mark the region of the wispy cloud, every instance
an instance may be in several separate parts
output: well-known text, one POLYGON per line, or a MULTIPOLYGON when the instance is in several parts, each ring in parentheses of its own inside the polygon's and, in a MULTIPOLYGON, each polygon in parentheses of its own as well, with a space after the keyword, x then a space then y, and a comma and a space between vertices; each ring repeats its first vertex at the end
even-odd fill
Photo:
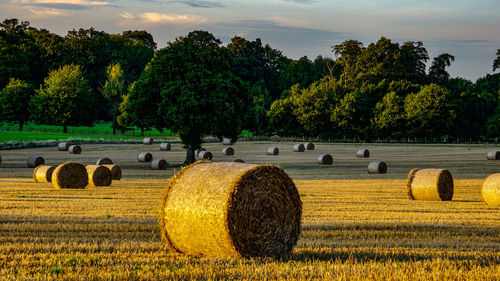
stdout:
POLYGON ((297 3, 310 5, 314 3, 314 2, 318 2, 315 0, 281 0, 284 1, 289 2, 293 2, 297 3))
POLYGON ((40 19, 58 17, 65 16, 63 17, 69 16, 68 14, 58 9, 49 8, 45 8, 33 7, 28 9, 30 11, 33 18, 37 18, 40 19))
POLYGON ((280 16, 276 16, 272 15, 274 16, 267 16, 267 18, 268 18, 276 23, 276 24, 284 26, 289 26, 296 27, 307 28, 311 26, 307 21, 301 20, 296 18, 284 17, 280 16))
POLYGON ((194 0, 172 0, 168 1, 152 0, 142 0, 143 2, 159 4, 163 4, 163 5, 175 3, 185 4, 186 5, 197 8, 213 8, 226 7, 225 5, 219 2, 215 1, 194 0))
POLYGON ((87 9, 91 7, 96 7, 111 6, 111 2, 105 1, 78 0, 77 0, 12 0, 13 5, 19 5, 24 6, 36 12, 44 11, 48 13, 57 13, 56 9, 61 10, 83 10, 87 9), (47 9, 35 9, 35 7, 42 7, 47 9))
POLYGON ((209 20, 207 18, 196 15, 186 14, 172 14, 174 13, 166 14, 153 12, 149 12, 143 13, 136 15, 126 12, 121 14, 122 21, 121 25, 135 25, 146 26, 165 25, 182 26, 186 27, 206 22, 209 20))

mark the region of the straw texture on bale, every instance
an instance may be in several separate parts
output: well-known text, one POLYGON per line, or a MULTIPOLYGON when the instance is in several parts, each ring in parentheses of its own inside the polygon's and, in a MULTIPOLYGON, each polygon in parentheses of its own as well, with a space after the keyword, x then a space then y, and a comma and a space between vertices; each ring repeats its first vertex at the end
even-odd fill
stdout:
POLYGON ((387 171, 387 166, 385 162, 377 161, 372 161, 374 162, 370 162, 368 166, 368 173, 373 174, 385 174, 387 171))
POLYGON ((107 186, 111 185, 112 179, 112 175, 110 169, 102 165, 87 165, 86 168, 88 176, 88 185, 91 186, 107 186))
POLYGON ((246 162, 242 159, 236 159, 232 161, 235 162, 240 163, 244 163, 246 162))
POLYGON ((302 144, 295 144, 293 147, 293 151, 296 152, 304 152, 305 150, 305 146, 302 144))
POLYGON ((58 151, 68 151, 70 144, 67 142, 62 142, 58 143, 58 151))
POLYGON ((317 160, 318 164, 323 165, 332 165, 333 163, 333 157, 329 154, 322 154, 320 155, 319 155, 317 160))
POLYGON ((271 136, 271 141, 274 142, 279 142, 280 141, 280 137, 278 135, 275 135, 271 136))
POLYGON ((229 138, 224 138, 223 140, 223 144, 226 145, 232 145, 233 143, 233 141, 229 138))
POLYGON ((211 152, 207 151, 200 151, 198 155, 199 160, 212 160, 213 158, 213 156, 211 152))
POLYGON ((51 182, 53 171, 54 173, 55 167, 51 166, 40 165, 35 168, 33 174, 33 178, 35 182, 51 182))
POLYGON ((112 177, 112 180, 120 180, 122 176, 122 171, 120 167, 121 166, 115 165, 102 165, 105 167, 109 169, 111 173, 112 177))
POLYGON ((171 151, 171 144, 169 143, 160 143, 160 151, 171 151))
POLYGON ((166 160, 162 159, 154 159, 151 163, 151 168, 154 170, 166 170, 168 168, 168 164, 166 160))
POLYGON ((441 201, 448 201, 452 200, 454 187, 453 178, 450 172, 444 169, 414 169, 409 172, 407 183, 407 192, 409 199, 414 200, 441 201))
POLYGON ((81 154, 82 149, 81 148, 79 145, 73 145, 69 146, 68 150, 70 154, 81 154))
POLYGON ((267 151, 266 152, 267 155, 279 155, 279 149, 276 147, 268 147, 267 151))
POLYGON ((79 163, 73 162, 66 162, 56 167, 52 175, 52 183, 55 188, 60 189, 82 189, 86 187, 88 183, 88 177, 87 170, 85 166, 79 163))
POLYGON ((235 152, 233 148, 231 147, 227 147, 222 149, 222 153, 225 155, 231 156, 234 155, 235 152))
POLYGON ((370 157, 370 153, 369 150, 365 149, 359 149, 356 154, 356 157, 359 158, 368 158, 370 157))
POLYGON ((147 163, 151 162, 153 159, 153 157, 151 153, 147 152, 143 152, 139 153, 137 158, 138 160, 138 162, 142 162, 147 163))
POLYGON ((153 138, 151 138, 147 137, 149 138, 144 138, 143 140, 143 144, 146 145, 152 145, 154 141, 153 138))
POLYGON ((487 159, 490 160, 500 160, 500 151, 489 151, 487 155, 487 159))
POLYGON ((30 168, 34 168, 40 165, 44 165, 45 163, 45 159, 39 156, 29 156, 27 160, 27 167, 30 168))
POLYGON ((315 147, 314 143, 308 142, 306 143, 305 144, 305 148, 308 150, 314 150, 315 148, 315 147))
POLYGON ((487 205, 494 206, 500 206, 500 173, 496 173, 491 175, 487 177, 483 184, 482 189, 482 195, 483 199, 487 205))
POLYGON ((168 248, 177 252, 195 256, 214 256, 219 257, 280 256, 289 254, 297 241, 301 230, 302 205, 299 194, 293 182, 283 170, 278 167, 269 165, 254 165, 229 162, 199 162, 184 168, 170 179, 164 196, 160 214, 160 221, 162 234, 168 248))
POLYGON ((98 159, 96 162, 96 165, 112 165, 113 163, 111 159, 107 158, 100 158, 102 159, 98 159))

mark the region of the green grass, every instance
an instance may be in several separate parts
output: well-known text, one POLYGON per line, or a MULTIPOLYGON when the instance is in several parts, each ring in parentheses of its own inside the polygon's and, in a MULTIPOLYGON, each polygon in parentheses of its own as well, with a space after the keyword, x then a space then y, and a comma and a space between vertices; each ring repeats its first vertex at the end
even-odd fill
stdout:
POLYGON ((0 143, 12 141, 21 142, 32 141, 55 140, 78 139, 136 139, 141 137, 124 136, 116 135, 117 136, 109 135, 98 135, 86 134, 56 133, 34 132, 4 131, 0 133, 0 143))

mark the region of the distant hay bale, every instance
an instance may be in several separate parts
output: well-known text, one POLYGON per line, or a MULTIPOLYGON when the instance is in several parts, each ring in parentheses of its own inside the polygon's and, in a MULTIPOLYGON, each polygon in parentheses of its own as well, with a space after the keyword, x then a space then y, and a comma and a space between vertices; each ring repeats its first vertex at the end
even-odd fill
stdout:
POLYGON ((153 159, 153 157, 151 153, 147 152, 143 152, 139 153, 137 158, 138 160, 138 162, 142 162, 147 163, 151 162, 153 159))
POLYGON ((109 169, 111 173, 112 177, 112 180, 120 180, 122 176, 122 171, 120 167, 121 166, 115 165, 102 165, 105 167, 109 169))
POLYGON ((160 143, 160 151, 171 151, 171 144, 169 143, 160 143))
POLYGON ((279 155, 279 149, 276 147, 268 147, 266 153, 268 155, 279 155))
POLYGON ((443 201, 452 201, 454 184, 453 183, 453 178, 450 172, 444 169, 414 169, 409 172, 407 183, 407 192, 409 199, 414 200, 443 201))
POLYGON ((168 162, 166 160, 162 159, 154 159, 151 163, 151 169, 154 170, 166 170, 168 167, 168 162))
POLYGON ((96 165, 112 165, 113 163, 113 161, 111 159, 107 158, 100 158, 102 159, 98 159, 96 162, 96 165))
POLYGON ((201 148, 195 151, 195 157, 198 158, 200 152, 202 151, 206 151, 206 149, 205 148, 201 148))
POLYGON ((356 157, 359 158, 368 158, 370 157, 370 153, 369 150, 365 149, 359 149, 356 154, 356 157))
POLYGON ((34 168, 40 165, 44 165, 45 163, 45 159, 39 156, 29 156, 27 160, 27 167, 30 168, 34 168))
POLYGON ((242 159, 236 159, 234 160, 233 161, 233 162, 240 163, 244 163, 246 162, 242 159))
POLYGON ((372 161, 374 162, 370 162, 368 166, 368 173, 373 174, 385 174, 387 171, 387 166, 385 162, 377 161, 372 161))
POLYGON ((52 175, 52 182, 53 186, 57 189, 82 189, 86 187, 88 183, 88 177, 87 170, 84 165, 74 162, 66 162, 56 167, 52 175))
POLYGON ((88 176, 88 185, 91 186, 107 186, 111 185, 112 179, 112 175, 110 169, 102 165, 87 165, 86 168, 88 176))
POLYGON ((232 145, 233 143, 233 141, 229 138, 224 138, 223 140, 223 144, 226 145, 232 145))
POLYGON ((55 167, 51 166, 40 165, 35 168, 34 167, 33 178, 35 182, 51 182, 53 171, 54 173, 55 167))
POLYGON ((70 144, 67 142, 62 142, 58 143, 58 151, 68 151, 70 144))
POLYGON ((295 144, 293 147, 293 151, 296 152, 304 152, 305 150, 305 146, 302 144, 295 144))
POLYGON ((290 254, 299 237, 301 226, 302 205, 299 194, 292 179, 279 167, 268 165, 254 165, 229 162, 197 162, 181 170, 171 178, 166 189, 160 213, 160 222, 162 235, 168 247, 173 251, 195 256, 234 257, 269 256, 276 257, 290 254))
POLYGON ((234 155, 235 152, 233 148, 231 147, 227 147, 222 149, 222 153, 225 155, 231 156, 234 155))
POLYGON ((500 160, 500 151, 489 151, 487 154, 487 160, 500 160))
POLYGON ((211 152, 207 151, 200 151, 198 155, 199 160, 210 160, 210 162, 213 158, 213 156, 211 152))
POLYGON ((146 145, 152 145, 154 142, 153 138, 148 137, 143 139, 143 144, 146 145))
POLYGON ((314 143, 310 142, 306 142, 308 143, 305 143, 305 148, 308 150, 314 150, 315 148, 315 147, 314 143))
POLYGON ((272 136, 271 137, 271 141, 274 142, 280 142, 280 137, 278 135, 274 135, 272 136))
POLYGON ((482 195, 483 199, 487 205, 494 206, 500 206, 500 173, 496 173, 487 177, 483 184, 482 189, 482 195))
POLYGON ((79 145, 73 145, 69 146, 68 150, 70 154, 81 154, 82 149, 81 148, 79 145))
POLYGON ((320 155, 319 155, 317 160, 318 164, 323 165, 332 165, 333 163, 333 157, 329 154, 322 154, 320 155))

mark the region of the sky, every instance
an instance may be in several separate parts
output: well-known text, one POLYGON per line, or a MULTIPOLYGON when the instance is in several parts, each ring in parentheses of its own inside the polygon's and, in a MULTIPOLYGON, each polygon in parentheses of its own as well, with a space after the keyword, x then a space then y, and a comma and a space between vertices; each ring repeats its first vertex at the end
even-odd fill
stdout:
POLYGON ((202 29, 210 32, 227 44, 233 36, 238 35, 250 40, 258 38, 283 52, 286 56, 297 59, 305 55, 312 59, 319 55, 333 57, 331 46, 352 39, 360 40, 366 46, 384 36, 396 42, 422 41, 432 59, 442 53, 454 54, 456 60, 448 70, 452 77, 462 77, 473 81, 492 72, 492 65, 500 45, 500 0, 494 0, 304 0, 168 0, 164 1, 154 0, 0 0, 0 19, 15 18, 30 22, 32 26, 46 29, 64 36, 68 30, 91 27, 111 33, 120 33, 126 30, 146 30, 152 34, 159 48, 165 47, 168 42, 191 31, 202 29))

